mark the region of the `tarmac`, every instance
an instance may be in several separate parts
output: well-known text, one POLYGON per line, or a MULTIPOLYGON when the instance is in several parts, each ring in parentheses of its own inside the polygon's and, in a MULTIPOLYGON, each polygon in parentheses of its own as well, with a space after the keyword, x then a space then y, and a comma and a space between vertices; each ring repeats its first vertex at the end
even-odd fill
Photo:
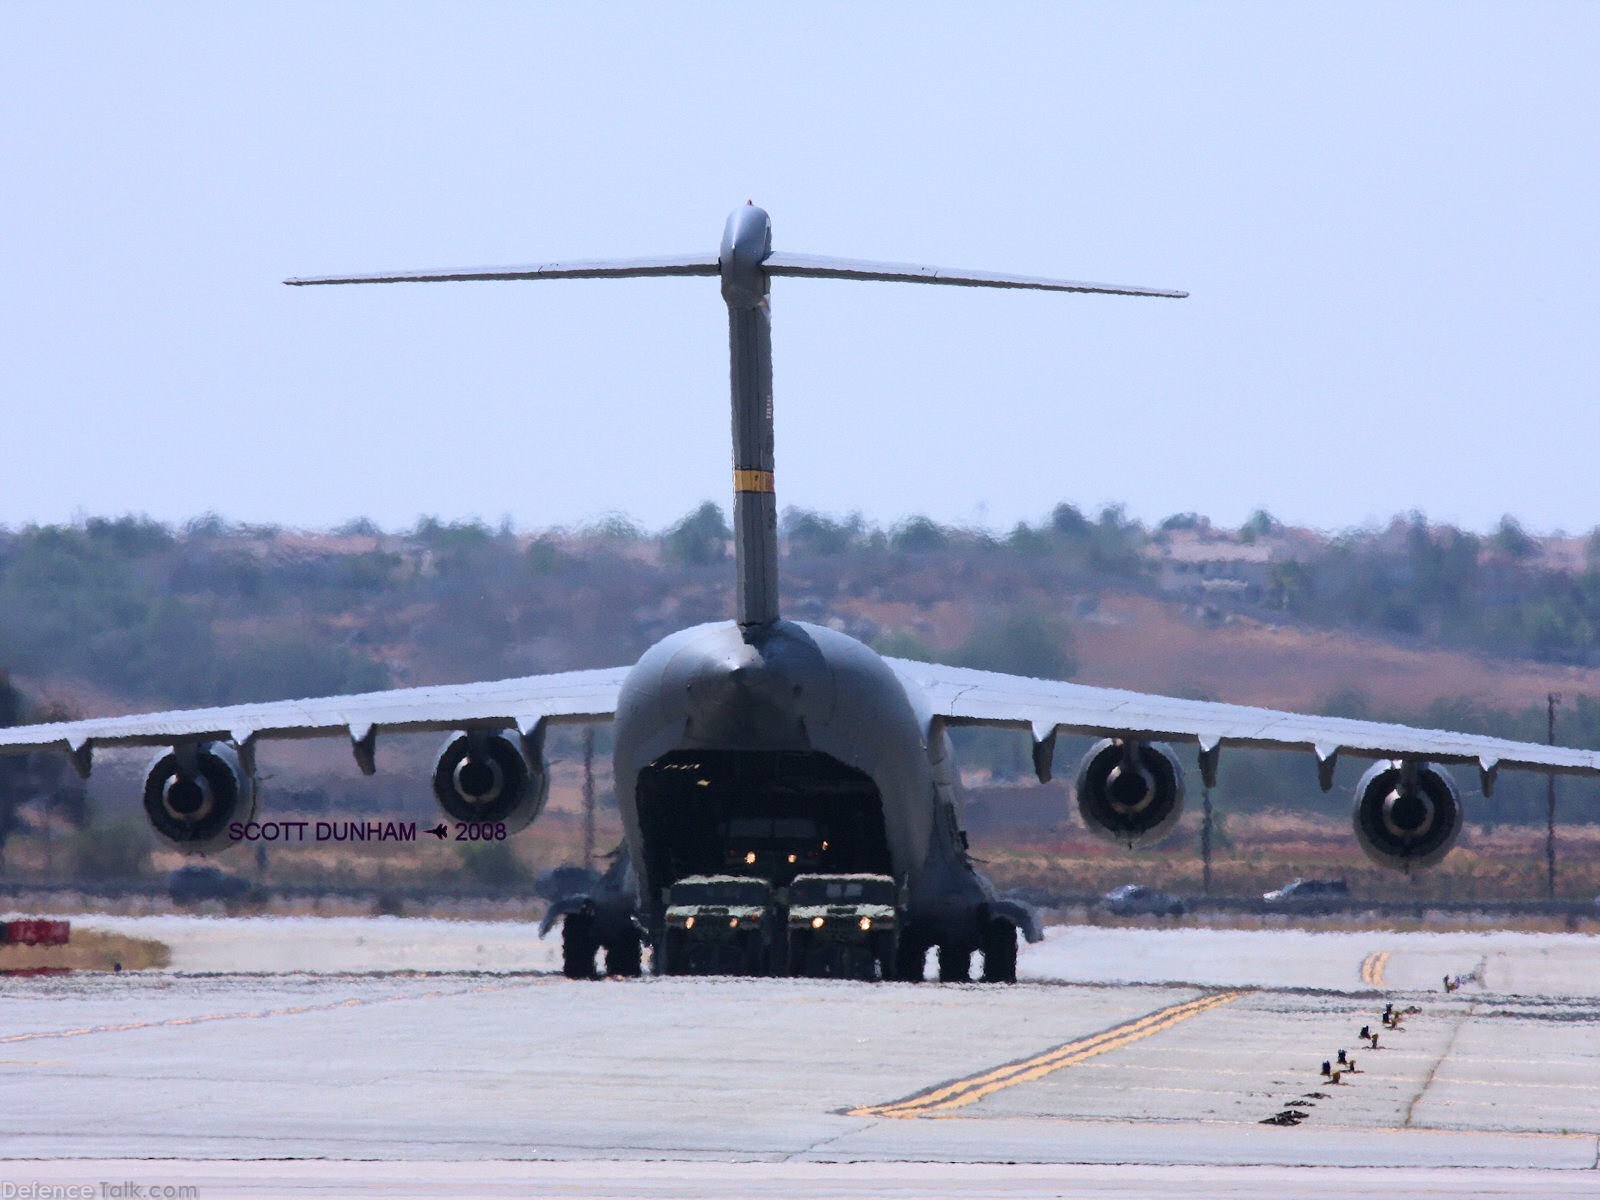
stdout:
POLYGON ((90 1184, 95 1196, 273 1197, 314 1193, 356 1196, 1157 1196, 1394 1196, 1600 1196, 1600 940, 1586 935, 1258 931, 1060 927, 1021 955, 1017 986, 673 978, 571 982, 555 973, 558 947, 519 924, 394 919, 82 917, 76 925, 163 939, 174 951, 168 971, 0 978, 0 1200, 90 1184), (1343 1050, 1355 1066, 1335 1079, 1320 1070, 1343 1050), (1408 1011, 1395 1030, 1380 1023, 1385 1004, 1408 1011))

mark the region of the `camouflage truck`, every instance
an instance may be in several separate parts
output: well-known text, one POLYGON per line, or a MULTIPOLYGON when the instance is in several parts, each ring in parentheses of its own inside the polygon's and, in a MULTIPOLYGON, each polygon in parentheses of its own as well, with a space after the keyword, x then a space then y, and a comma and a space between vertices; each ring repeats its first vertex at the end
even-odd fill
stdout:
POLYGON ((901 918, 900 892, 893 877, 878 874, 796 875, 788 891, 788 964, 791 975, 861 979, 894 979, 901 918))
POLYGON ((780 972, 784 947, 782 920, 773 885, 765 879, 727 875, 701 875, 682 878, 669 887, 657 974, 714 974, 761 975, 780 972))

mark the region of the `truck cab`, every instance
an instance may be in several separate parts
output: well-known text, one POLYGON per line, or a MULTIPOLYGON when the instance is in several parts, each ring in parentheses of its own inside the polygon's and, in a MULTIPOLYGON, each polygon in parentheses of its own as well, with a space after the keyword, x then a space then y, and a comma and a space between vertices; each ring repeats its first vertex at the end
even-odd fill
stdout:
POLYGON ((728 875, 694 875, 679 880, 667 889, 664 927, 657 974, 709 974, 764 975, 777 972, 784 949, 782 922, 774 886, 763 878, 728 875))
POLYGON ((899 888, 892 876, 876 874, 798 874, 789 886, 787 922, 789 972, 794 975, 859 979, 894 978, 898 940, 902 924, 902 902, 899 888))

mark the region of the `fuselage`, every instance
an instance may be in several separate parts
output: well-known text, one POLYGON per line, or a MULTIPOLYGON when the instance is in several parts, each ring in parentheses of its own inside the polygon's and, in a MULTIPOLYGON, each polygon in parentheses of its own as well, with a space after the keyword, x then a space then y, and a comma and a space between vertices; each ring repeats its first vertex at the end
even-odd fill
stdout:
MULTIPOLYGON (((1183 293, 900 264, 774 253, 769 214, 749 202, 729 216, 716 257, 701 253, 647 259, 327 277, 288 281, 297 284, 716 275, 728 313, 735 580, 733 621, 687 629, 653 646, 625 678, 615 709, 615 788, 630 851, 603 906, 592 897, 564 914, 564 969, 577 978, 592 975, 597 937, 625 975, 640 970, 637 914, 653 934, 662 933, 663 891, 687 875, 737 873, 785 884, 801 873, 892 875, 903 891, 906 920, 891 940, 893 960, 878 967, 904 979, 922 978, 922 951, 937 945, 941 979, 967 979, 973 950, 982 951, 986 980, 1015 981, 1017 931, 1038 940, 1038 920, 1020 900, 998 897, 971 865, 961 824, 959 789, 942 725, 883 659, 858 642, 831 630, 781 619, 779 588, 770 281, 773 275, 1179 297, 1183 293), (604 932, 600 908, 617 918, 604 932)), ((567 708, 532 719, 519 712, 513 732, 502 731, 498 711, 453 736, 435 767, 435 791, 446 808, 458 802, 480 812, 497 803, 529 820, 543 803, 543 790, 503 786, 510 777, 548 779, 539 762, 546 716, 594 718, 600 707, 566 695, 567 708)), ((344 721, 359 763, 370 774, 377 724, 344 721)), ((195 769, 175 761, 173 778, 187 784, 195 769)), ((87 771, 87 745, 67 744, 87 771)))
POLYGON ((652 932, 660 929, 664 888, 686 875, 726 872, 756 874, 781 885, 804 872, 864 871, 892 875, 905 888, 910 923, 927 943, 976 939, 975 922, 991 892, 969 863, 961 827, 959 790, 946 739, 880 656, 858 641, 828 628, 780 620, 759 627, 717 622, 680 631, 653 646, 630 672, 619 699, 615 727, 615 789, 640 887, 641 915, 652 932))

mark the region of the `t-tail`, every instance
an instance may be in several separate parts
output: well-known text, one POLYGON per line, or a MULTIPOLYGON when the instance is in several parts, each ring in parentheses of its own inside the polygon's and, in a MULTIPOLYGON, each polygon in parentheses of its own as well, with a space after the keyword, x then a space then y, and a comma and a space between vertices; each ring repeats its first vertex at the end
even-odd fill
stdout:
POLYGON ((1149 288, 773 252, 769 214, 752 204, 735 210, 728 218, 719 252, 651 258, 444 270, 416 270, 286 280, 290 285, 637 277, 644 276, 719 276, 729 316, 737 623, 749 631, 779 619, 770 306, 770 280, 777 275, 1179 298, 1186 292, 1149 288))

